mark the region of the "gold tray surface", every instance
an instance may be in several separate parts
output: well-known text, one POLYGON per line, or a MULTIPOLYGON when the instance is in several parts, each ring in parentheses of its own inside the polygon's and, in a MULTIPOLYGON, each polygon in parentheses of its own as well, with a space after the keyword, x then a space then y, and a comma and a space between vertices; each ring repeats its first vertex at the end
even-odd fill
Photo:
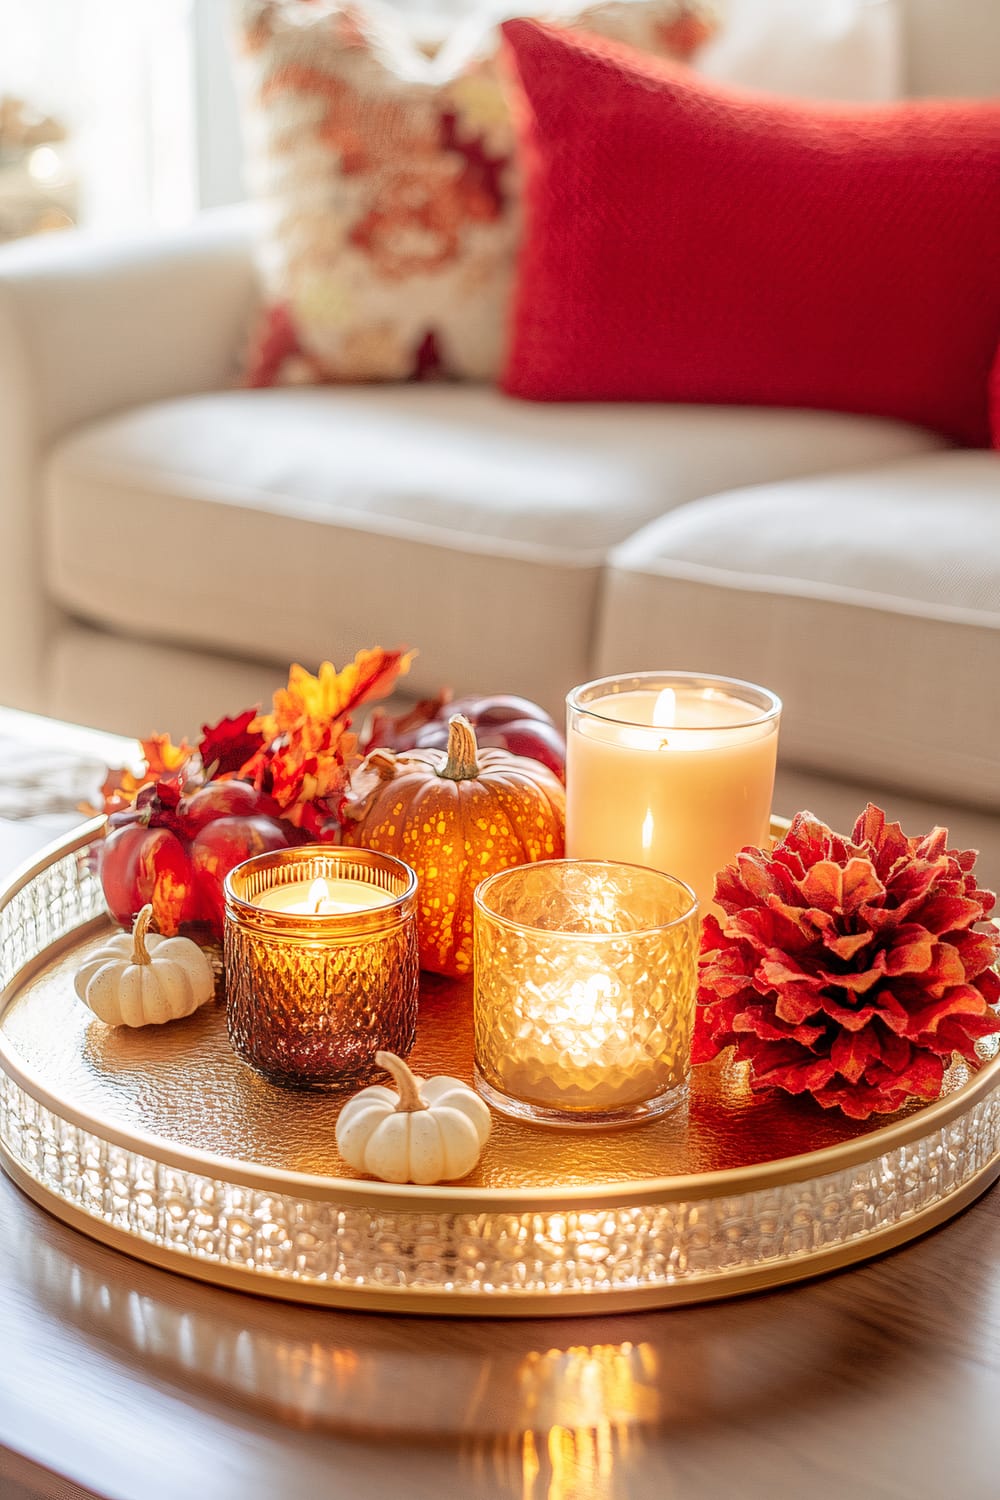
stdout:
MULTIPOLYGON (((238 1059, 229 1047, 222 1004, 210 1004, 186 1020, 138 1030, 105 1027, 75 995, 73 978, 85 956, 106 937, 102 931, 74 944, 20 986, 0 1020, 0 1038, 9 1057, 62 1103, 62 1114, 130 1137, 155 1138, 173 1155, 191 1152, 284 1173, 369 1181, 345 1166, 335 1147, 334 1128, 346 1096, 289 1091, 266 1082, 238 1059)), ((693 1069, 688 1102, 658 1121, 617 1130, 553 1130, 512 1121, 495 1114, 493 1131, 476 1170, 448 1191, 520 1192, 589 1189, 722 1172, 816 1153, 862 1137, 919 1109, 857 1123, 807 1100, 753 1097, 743 1069, 719 1061, 693 1069)), ((417 1042, 409 1061, 422 1076, 445 1073, 472 1081, 472 983, 424 976, 417 1042)), ((948 1073, 949 1093, 968 1082, 968 1069, 959 1065, 948 1073)))
MULTIPOLYGON (((783 1284, 853 1263, 912 1238, 957 1213, 1000 1175, 1000 1058, 994 1050, 973 1077, 963 1065, 950 1070, 941 1099, 891 1116, 854 1123, 807 1100, 752 1097, 744 1071, 720 1061, 694 1070, 686 1104, 658 1121, 614 1131, 557 1131, 499 1118, 476 1171, 460 1183, 423 1187, 376 1182, 348 1171, 335 1150, 334 1128, 342 1097, 282 1090, 258 1077, 231 1053, 219 1002, 183 1022, 136 1031, 106 1029, 75 996, 73 977, 84 956, 111 930, 88 850, 102 830, 99 820, 53 846, 0 891, 0 1164, 27 1193, 75 1228, 142 1259, 219 1285, 325 1305, 465 1316, 543 1316, 677 1304, 783 1284)), ((424 1076, 443 1071, 469 1080, 472 1066, 471 985, 426 977, 413 1064, 424 1076)))

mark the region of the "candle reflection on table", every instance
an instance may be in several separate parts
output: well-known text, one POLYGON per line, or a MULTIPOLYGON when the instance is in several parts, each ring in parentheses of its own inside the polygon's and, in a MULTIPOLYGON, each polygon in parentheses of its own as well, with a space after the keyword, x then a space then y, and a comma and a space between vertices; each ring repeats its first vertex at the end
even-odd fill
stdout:
MULTIPOLYGON (((424 1319, 303 1307, 242 1296, 171 1275, 98 1246, 27 1203, 12 1185, 0 1179, 0 1204, 14 1233, 5 1239, 4 1275, 15 1296, 6 1306, 18 1362, 34 1357, 52 1392, 65 1391, 82 1370, 108 1402, 130 1403, 140 1441, 156 1443, 176 1434, 173 1394, 216 1424, 217 1447, 210 1453, 181 1443, 170 1493, 186 1493, 199 1474, 212 1492, 224 1479, 252 1488, 260 1419, 277 1420, 286 1452, 288 1493, 315 1493, 312 1446, 323 1431, 345 1439, 338 1451, 346 1491, 377 1482, 388 1490, 411 1458, 444 1495, 516 1497, 520 1500, 621 1500, 681 1494, 684 1479, 718 1480, 714 1489, 696 1483, 698 1494, 730 1494, 741 1459, 719 1451, 720 1434, 751 1435, 756 1462, 772 1464, 781 1437, 828 1408, 831 1390, 854 1389, 875 1407, 886 1391, 929 1390, 926 1352, 941 1312, 931 1268, 942 1268, 949 1255, 937 1234, 864 1273, 873 1289, 858 1303, 858 1275, 834 1278, 785 1294, 729 1300, 714 1306, 585 1319, 526 1320, 424 1319), (907 1319, 887 1291, 907 1283, 907 1319), (921 1273, 908 1280, 902 1260, 921 1273)), ((965 1260, 972 1296, 985 1296, 993 1270, 989 1256, 965 1260)), ((987 1368, 989 1327, 972 1321, 966 1341, 987 1368)), ((967 1367, 944 1345, 945 1372, 953 1384, 967 1367)))

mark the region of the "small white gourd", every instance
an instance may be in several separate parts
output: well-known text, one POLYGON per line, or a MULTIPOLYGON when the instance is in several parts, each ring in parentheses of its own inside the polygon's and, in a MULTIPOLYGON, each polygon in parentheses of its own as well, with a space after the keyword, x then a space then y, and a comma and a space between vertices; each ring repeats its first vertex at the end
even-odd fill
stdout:
POLYGON ((472 1170, 489 1135, 491 1126, 490 1110, 472 1088, 457 1079, 443 1075, 424 1080, 416 1077, 404 1061, 393 1053, 379 1051, 374 1060, 394 1077, 399 1094, 380 1084, 364 1089, 347 1102, 336 1125, 336 1143, 346 1164, 387 1182, 427 1184, 460 1178, 472 1170))
POLYGON ((76 993, 104 1023, 113 1026, 139 1027, 187 1017, 214 996, 215 984, 211 964, 203 951, 191 939, 147 934, 154 908, 148 904, 139 911, 132 934, 117 934, 90 955, 75 976, 76 993))

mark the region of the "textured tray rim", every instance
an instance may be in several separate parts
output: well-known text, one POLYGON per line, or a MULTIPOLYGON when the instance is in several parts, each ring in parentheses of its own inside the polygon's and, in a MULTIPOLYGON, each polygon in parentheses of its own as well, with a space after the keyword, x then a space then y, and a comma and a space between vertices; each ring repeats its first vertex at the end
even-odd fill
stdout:
POLYGON ((167 1271, 233 1291, 304 1304, 370 1312, 447 1317, 532 1318, 595 1316, 725 1300, 752 1292, 775 1290, 843 1269, 898 1248, 948 1222, 978 1199, 1000 1176, 1000 1148, 978 1174, 922 1212, 864 1237, 792 1259, 780 1258, 752 1269, 718 1270, 702 1278, 617 1288, 594 1288, 576 1291, 545 1291, 432 1289, 416 1286, 378 1287, 293 1279, 257 1269, 225 1266, 164 1247, 112 1226, 42 1186, 12 1158, 0 1140, 0 1167, 31 1200, 73 1229, 104 1246, 167 1271))
MULTIPOLYGON (((581 1210, 649 1205, 699 1198, 708 1199, 803 1182, 876 1159, 891 1150, 923 1138, 968 1112, 1000 1083, 1000 1052, 953 1092, 887 1124, 877 1125, 852 1139, 806 1153, 707 1172, 640 1179, 588 1188, 463 1189, 447 1184, 425 1186, 343 1178, 264 1167, 197 1148, 176 1146, 164 1137, 132 1128, 70 1105, 14 1057, 0 1029, 0 1068, 25 1092, 64 1121, 168 1167, 199 1171, 233 1184, 262 1191, 293 1192, 307 1199, 324 1200, 335 1194, 339 1202, 386 1209, 417 1209, 467 1213, 581 1210)), ((90 845, 104 832, 104 818, 89 821, 79 832, 53 842, 18 869, 0 889, 0 909, 53 862, 90 845)), ((89 926, 98 927, 100 920, 78 927, 24 965, 0 996, 0 1019, 30 974, 76 943, 89 926)))
MULTIPOLYGON (((729 1169, 605 1184, 594 1189, 562 1188, 498 1189, 402 1186, 262 1168, 194 1148, 174 1148, 161 1136, 120 1127, 85 1110, 73 1109, 14 1059, 0 1033, 0 1071, 25 1103, 26 1117, 13 1113, 14 1133, 0 1135, 0 1165, 27 1196, 77 1232, 135 1259, 223 1288, 301 1303, 391 1313, 492 1318, 597 1315, 703 1302, 789 1285, 871 1259, 941 1225, 974 1201, 1000 1176, 1000 1108, 993 1094, 1000 1075, 999 1055, 946 1097, 843 1142, 798 1155, 729 1169), (228 1248, 189 1248, 138 1222, 123 1223, 54 1182, 21 1151, 19 1131, 34 1110, 155 1170, 180 1171, 239 1196, 293 1195, 334 1216, 334 1225, 367 1216, 368 1252, 394 1218, 403 1237, 414 1236, 416 1223, 432 1224, 448 1246, 429 1277, 416 1263, 403 1282, 381 1278, 381 1248, 363 1274, 345 1267, 339 1226, 330 1230, 335 1270, 301 1271, 264 1259, 236 1259, 228 1248), (868 1173, 891 1170, 894 1193, 902 1194, 891 1215, 825 1236, 812 1209, 813 1242, 748 1253, 740 1263, 725 1260, 726 1237, 717 1242, 715 1261, 667 1270, 657 1261, 631 1273, 625 1265, 608 1281, 595 1280, 568 1254, 563 1285, 539 1280, 538 1257, 573 1224, 592 1219, 580 1232, 610 1250, 615 1215, 629 1223, 694 1208, 724 1217, 737 1205, 803 1184, 808 1193, 845 1191, 836 1181, 853 1173, 851 1188, 868 1173), (532 1226, 515 1260, 530 1280, 492 1282, 488 1264, 471 1283, 456 1276, 456 1243, 478 1217, 486 1243, 510 1220, 532 1226), (923 1163, 926 1190, 907 1202, 911 1172, 923 1163), (605 1212, 611 1217, 605 1229, 592 1221, 605 1212)), ((91 898, 56 926, 59 935, 37 947, 23 946, 20 965, 0 999, 0 1014, 36 971, 105 923, 91 898)), ((50 845, 0 885, 0 912, 49 867, 82 853, 104 830, 103 818, 50 845)), ((688 1229, 675 1229, 671 1243, 692 1253, 688 1229)), ((772 1214, 764 1204, 747 1212, 772 1214)))

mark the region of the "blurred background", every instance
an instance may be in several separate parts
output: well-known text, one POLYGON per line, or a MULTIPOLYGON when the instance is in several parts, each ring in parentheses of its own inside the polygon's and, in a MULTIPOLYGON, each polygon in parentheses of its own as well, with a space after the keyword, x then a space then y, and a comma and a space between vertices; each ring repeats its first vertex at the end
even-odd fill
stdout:
MULTIPOLYGON (((228 44, 229 0, 0 0, 0 241, 78 224, 103 232, 182 225, 200 210, 239 201, 243 196, 240 129, 228 44)), ((898 0, 716 0, 721 23, 717 40, 698 56, 701 70, 756 87, 872 99, 899 95, 901 55, 898 0)), ((424 43, 439 41, 461 25, 479 31, 501 16, 525 11, 524 0, 365 0, 366 7, 402 15, 424 43)), ((544 13, 579 12, 589 0, 545 0, 544 13)), ((946 0, 907 0, 906 11, 920 13, 946 0)))
POLYGON ((226 51, 227 0, 0 0, 0 241, 78 223, 104 231, 143 226, 171 226, 187 221, 200 208, 236 201, 242 194, 236 106, 226 51))
MULTIPOLYGON (((199 210, 237 202, 244 196, 238 111, 228 44, 229 0, 0 0, 0 241, 77 223, 103 232, 184 224, 199 210)), ((440 37, 459 24, 523 10, 517 0, 366 0, 366 4, 405 16, 425 38, 440 37)), ((577 0, 547 0, 549 13, 582 8, 577 0)), ((763 0, 739 0, 756 6, 763 0)))

